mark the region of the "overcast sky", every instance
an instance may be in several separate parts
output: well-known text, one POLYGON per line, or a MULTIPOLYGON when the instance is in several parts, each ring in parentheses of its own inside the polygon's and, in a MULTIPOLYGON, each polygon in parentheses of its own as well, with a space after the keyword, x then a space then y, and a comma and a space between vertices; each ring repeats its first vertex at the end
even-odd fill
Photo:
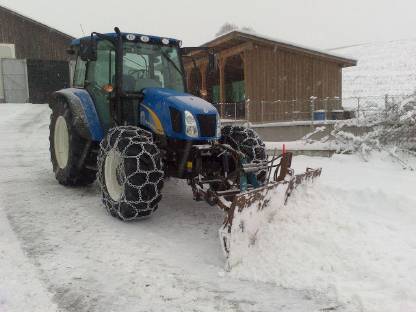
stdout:
POLYGON ((182 39, 187 46, 198 45, 211 40, 223 22, 231 22, 241 26, 249 26, 259 33, 304 45, 323 49, 368 42, 413 38, 416 38, 416 0, 248 0, 169 0, 165 1, 151 0, 120 0, 116 1, 80 0, 55 0, 51 1, 41 0, 0 0, 1 4, 56 28, 73 36, 82 36, 81 23, 86 33, 93 31, 104 32, 112 31, 114 26, 119 26, 122 31, 159 35, 182 39))

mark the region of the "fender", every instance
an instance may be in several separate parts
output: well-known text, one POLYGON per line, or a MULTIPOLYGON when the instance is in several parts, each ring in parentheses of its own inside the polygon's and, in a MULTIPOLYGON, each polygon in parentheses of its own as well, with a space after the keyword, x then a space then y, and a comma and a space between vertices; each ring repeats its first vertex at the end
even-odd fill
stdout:
MULTIPOLYGON (((80 136, 88 140, 95 141, 101 141, 105 135, 92 99, 88 92, 84 89, 70 88, 66 89, 62 89, 53 93, 52 96, 55 100, 62 97, 66 100, 70 107, 70 109, 74 119, 74 125, 80 136)), ((50 105, 51 109, 54 105, 58 105, 56 101, 53 101, 50 105)))

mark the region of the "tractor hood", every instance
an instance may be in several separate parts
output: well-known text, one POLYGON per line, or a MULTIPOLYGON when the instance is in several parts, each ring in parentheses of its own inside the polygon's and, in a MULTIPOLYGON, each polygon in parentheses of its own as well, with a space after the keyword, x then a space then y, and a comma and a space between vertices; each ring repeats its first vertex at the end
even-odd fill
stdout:
POLYGON ((140 116, 141 124, 151 129, 157 133, 174 139, 185 140, 210 140, 217 139, 217 130, 219 123, 217 110, 212 104, 198 97, 185 93, 163 88, 147 88, 143 90, 144 97, 140 109, 140 116), (185 130, 185 120, 184 122, 185 111, 191 112, 197 124, 199 130, 197 136, 188 136, 185 130))
POLYGON ((182 112, 186 110, 190 111, 193 115, 200 114, 217 114, 216 108, 210 103, 198 97, 186 93, 178 92, 174 90, 161 88, 147 88, 143 90, 144 98, 144 103, 156 105, 164 105, 164 108, 173 107, 182 112))

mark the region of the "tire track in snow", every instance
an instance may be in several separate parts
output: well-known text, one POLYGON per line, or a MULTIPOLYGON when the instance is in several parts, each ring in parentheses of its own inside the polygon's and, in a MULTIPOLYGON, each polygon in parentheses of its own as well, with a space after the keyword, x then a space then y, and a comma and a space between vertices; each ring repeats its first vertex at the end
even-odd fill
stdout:
MULTIPOLYGON (((218 241, 217 230, 222 221, 222 213, 208 205, 194 202, 190 192, 181 181, 172 180, 167 183, 162 203, 153 218, 139 222, 123 223, 107 215, 101 204, 97 186, 93 185, 86 188, 64 188, 55 181, 49 162, 48 133, 49 108, 40 106, 26 105, 21 108, 21 113, 8 120, 0 120, 0 127, 9 140, 2 142, 1 159, 4 174, 0 179, 3 196, 2 201, 10 223, 29 259, 33 262, 60 309, 79 312, 90 311, 254 311, 317 311, 332 302, 328 298, 302 291, 287 290, 273 284, 224 277, 222 252, 218 241)), ((11 106, 0 109, 15 109, 11 106)))

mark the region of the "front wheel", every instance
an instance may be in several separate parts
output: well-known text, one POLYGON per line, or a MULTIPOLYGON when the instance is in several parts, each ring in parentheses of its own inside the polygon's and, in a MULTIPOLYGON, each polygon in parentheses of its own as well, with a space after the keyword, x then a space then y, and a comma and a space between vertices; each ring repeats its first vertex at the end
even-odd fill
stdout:
POLYGON ((158 148, 154 143, 150 133, 140 128, 129 126, 123 126, 111 129, 106 137, 100 144, 100 151, 98 159, 98 180, 101 188, 103 201, 107 209, 111 215, 126 221, 140 218, 150 216, 157 208, 162 196, 161 191, 163 184, 164 173, 162 167, 160 152, 158 148))
MULTIPOLYGON (((226 125, 221 130, 221 136, 220 143, 228 144, 235 149, 241 151, 246 157, 246 161, 249 163, 256 163, 267 160, 267 156, 264 142, 263 142, 259 136, 253 129, 240 126, 226 125)), ((260 170, 257 174, 257 178, 259 182, 265 182, 267 175, 267 170, 260 170)))

